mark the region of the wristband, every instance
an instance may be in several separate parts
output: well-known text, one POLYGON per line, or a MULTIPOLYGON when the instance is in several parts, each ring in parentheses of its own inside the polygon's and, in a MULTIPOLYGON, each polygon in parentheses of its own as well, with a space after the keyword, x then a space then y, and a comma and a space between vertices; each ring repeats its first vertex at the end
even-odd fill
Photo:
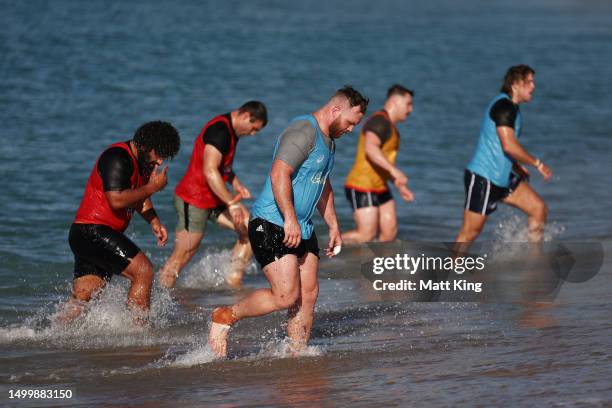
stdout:
POLYGON ((535 168, 538 169, 539 169, 539 167, 543 164, 541 160, 538 158, 536 158, 536 163, 534 165, 535 168))
POLYGON ((227 204, 227 206, 230 207, 239 203, 242 197, 242 195, 241 193, 237 193, 227 204))

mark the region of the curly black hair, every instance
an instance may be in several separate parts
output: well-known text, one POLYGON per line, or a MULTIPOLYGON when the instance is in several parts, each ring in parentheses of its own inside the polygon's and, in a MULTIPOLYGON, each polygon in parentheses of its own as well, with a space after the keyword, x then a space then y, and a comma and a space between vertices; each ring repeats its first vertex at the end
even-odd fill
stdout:
POLYGON ((157 155, 164 159, 172 158, 178 153, 180 146, 180 137, 177 130, 168 122, 160 121, 151 121, 140 126, 136 131, 133 139, 135 144, 138 149, 145 152, 150 152, 153 148, 157 155))

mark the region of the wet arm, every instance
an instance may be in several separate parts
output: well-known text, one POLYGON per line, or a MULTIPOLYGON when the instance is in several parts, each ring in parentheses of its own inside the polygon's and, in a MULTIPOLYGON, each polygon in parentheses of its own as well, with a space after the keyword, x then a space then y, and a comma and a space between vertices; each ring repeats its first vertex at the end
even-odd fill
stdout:
POLYGON ((519 142, 513 128, 505 126, 500 126, 496 128, 504 152, 513 159, 518 162, 535 167, 538 165, 538 159, 529 153, 519 142))
POLYGON ((203 157, 203 172, 208 185, 215 195, 220 198, 223 202, 227 203, 232 200, 232 195, 228 189, 219 170, 222 160, 222 154, 215 146, 208 144, 205 147, 203 157))
POLYGON ((326 181, 322 195, 317 205, 317 209, 324 219, 326 223, 330 229, 339 229, 336 213, 334 201, 333 190, 329 178, 326 181))
POLYGON ((276 202, 285 220, 290 219, 296 219, 295 209, 294 207, 293 200, 291 176, 293 172, 293 168, 282 160, 277 159, 274 162, 270 173, 272 190, 276 202))

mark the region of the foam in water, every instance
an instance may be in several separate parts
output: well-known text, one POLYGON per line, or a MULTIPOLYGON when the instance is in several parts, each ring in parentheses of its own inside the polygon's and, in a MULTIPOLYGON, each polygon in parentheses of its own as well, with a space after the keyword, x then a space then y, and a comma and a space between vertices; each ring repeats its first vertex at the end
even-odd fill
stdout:
MULTIPOLYGON (((207 289, 226 288, 226 278, 230 275, 232 262, 231 250, 222 250, 219 252, 208 252, 199 259, 187 267, 180 275, 178 285, 190 288, 207 289)), ((244 274, 255 274, 257 270, 255 263, 251 261, 244 274)))
MULTIPOLYGON (((170 348, 162 358, 151 365, 156 368, 169 367, 190 367, 221 360, 211 349, 207 340, 203 344, 201 340, 195 342, 189 347, 187 352, 177 355, 176 351, 170 348)), ((315 357, 323 354, 323 350, 318 346, 308 346, 301 350, 297 351, 292 348, 290 338, 285 338, 280 340, 276 339, 263 342, 260 350, 245 357, 239 359, 248 361, 268 359, 276 359, 306 357, 315 357)), ((262 335, 262 339, 268 338, 268 335, 262 335)))
POLYGON ((0 344, 28 341, 44 343, 51 346, 67 346, 73 348, 91 348, 121 346, 149 345, 167 342, 177 343, 177 339, 167 332, 171 322, 177 324, 178 306, 173 300, 167 290, 155 288, 152 295, 152 302, 148 317, 149 327, 141 327, 134 323, 139 316, 137 311, 130 310, 126 306, 127 294, 129 282, 124 279, 115 279, 106 286, 99 297, 89 302, 84 313, 72 323, 64 324, 57 322, 56 318, 63 303, 55 305, 54 310, 43 309, 33 317, 26 319, 23 324, 0 328, 0 344))
MULTIPOLYGON (((494 241, 509 242, 528 242, 528 230, 527 217, 523 215, 514 214, 502 218, 497 224, 493 235, 494 241)), ((565 229, 563 226, 555 222, 553 222, 546 225, 544 233, 544 241, 547 242, 551 241, 561 235, 565 229)))
POLYGON ((257 353, 248 358, 253 360, 277 358, 278 359, 287 358, 310 357, 322 356, 323 352, 321 346, 307 346, 303 349, 297 351, 292 347, 290 338, 285 338, 281 340, 273 340, 263 344, 262 349, 257 353))
POLYGON ((193 349, 184 354, 173 357, 171 353, 169 352, 154 364, 158 367, 180 367, 184 368, 209 363, 220 359, 217 356, 207 344, 204 345, 200 344, 193 349))

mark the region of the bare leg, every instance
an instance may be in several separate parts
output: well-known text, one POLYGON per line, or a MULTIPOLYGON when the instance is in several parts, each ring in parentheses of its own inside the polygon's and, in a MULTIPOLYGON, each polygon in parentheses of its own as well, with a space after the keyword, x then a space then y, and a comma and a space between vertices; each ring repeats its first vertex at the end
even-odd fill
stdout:
POLYGON ((453 251, 456 256, 460 256, 467 252, 472 242, 478 237, 482 230, 487 219, 487 216, 474 212, 468 210, 464 210, 463 223, 461 228, 455 240, 455 243, 453 251))
POLYGON ((544 229, 546 223, 548 211, 547 207, 543 199, 526 182, 521 182, 513 193, 502 201, 524 212, 528 215, 528 226, 529 230, 528 235, 529 242, 538 244, 542 242, 544 229))
POLYGON ((313 253, 307 253, 305 257, 300 260, 299 268, 300 272, 300 283, 301 289, 299 298, 289 309, 288 313, 289 317, 287 329, 288 334, 292 341, 292 347, 296 350, 301 350, 305 348, 310 337, 312 327, 314 307, 317 299, 319 289, 317 275, 319 259, 313 253))
POLYGON ((78 318, 82 313, 87 303, 100 292, 107 282, 95 275, 86 275, 73 280, 72 298, 62 306, 60 311, 55 320, 63 325, 71 322, 78 318))
POLYGON ((230 325, 243 318, 261 316, 279 310, 288 308, 295 303, 300 295, 300 284, 298 258, 294 255, 286 255, 263 268, 263 272, 270 284, 270 289, 258 289, 236 304, 230 307, 220 307, 213 311, 211 330, 209 336, 209 345, 218 356, 226 356, 228 330, 230 325))
POLYGON ((168 259, 160 271, 160 285, 167 288, 173 287, 180 272, 194 256, 198 249, 204 234, 200 233, 190 232, 186 230, 181 230, 176 232, 174 249, 172 254, 168 259))
POLYGON ((394 200, 390 200, 383 204, 379 208, 379 217, 378 224, 380 229, 379 242, 391 242, 396 240, 398 228, 397 224, 397 220, 396 205, 394 200))
POLYGON ((128 295, 128 307, 144 312, 149 311, 152 284, 153 278, 153 266, 149 260, 143 252, 139 252, 132 260, 126 269, 120 274, 131 281, 131 284, 128 295))
POLYGON ((217 223, 220 225, 234 231, 239 235, 232 251, 232 264, 230 273, 226 280, 227 284, 231 287, 240 287, 244 273, 250 262, 253 254, 248 235, 248 222, 249 216, 245 217, 245 224, 243 228, 237 230, 231 220, 228 209, 218 216, 217 223))
POLYGON ((355 210, 353 215, 357 228, 342 234, 342 239, 344 243, 351 244, 369 242, 375 239, 378 229, 379 215, 379 211, 378 207, 371 206, 369 207, 365 207, 355 210))

